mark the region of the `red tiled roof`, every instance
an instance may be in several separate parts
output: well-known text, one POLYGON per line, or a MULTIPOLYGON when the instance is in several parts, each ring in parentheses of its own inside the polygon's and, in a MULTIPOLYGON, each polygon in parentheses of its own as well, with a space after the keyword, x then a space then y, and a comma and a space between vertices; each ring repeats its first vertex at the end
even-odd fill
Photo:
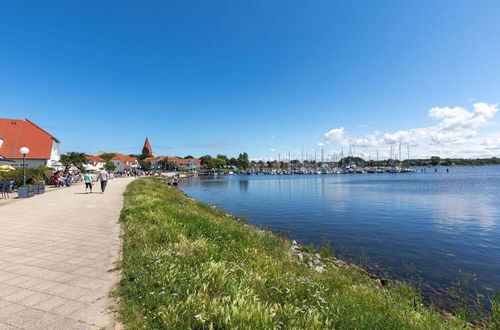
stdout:
POLYGON ((125 155, 119 154, 112 158, 112 160, 118 160, 124 163, 128 161, 129 162, 135 162, 138 160, 134 157, 129 156, 125 155))
POLYGON ((103 162, 104 160, 104 159, 98 156, 86 156, 87 159, 93 161, 95 163, 103 162))
POLYGON ((0 154, 7 158, 18 159, 24 156, 18 151, 22 147, 28 147, 30 151, 26 156, 27 159, 50 159, 53 140, 59 142, 56 138, 29 120, 27 119, 22 120, 18 119, 8 119, 0 118, 0 138, 3 142, 0 148, 0 154))

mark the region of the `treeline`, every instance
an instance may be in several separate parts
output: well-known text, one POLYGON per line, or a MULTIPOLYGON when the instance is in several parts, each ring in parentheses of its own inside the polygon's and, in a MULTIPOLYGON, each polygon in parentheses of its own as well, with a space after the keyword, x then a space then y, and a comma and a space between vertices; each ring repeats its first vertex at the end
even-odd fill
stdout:
POLYGON ((460 158, 445 158, 443 159, 437 156, 433 156, 428 159, 415 159, 403 160, 391 159, 378 161, 372 160, 368 160, 368 161, 358 157, 347 157, 340 160, 339 163, 342 166, 346 166, 351 164, 355 164, 358 166, 389 166, 395 164, 409 166, 472 166, 495 165, 500 165, 500 158, 495 157, 489 158, 466 159, 460 158))
POLYGON ((207 155, 200 157, 200 163, 202 167, 209 169, 214 169, 227 167, 231 166, 240 169, 245 170, 250 167, 250 162, 248 156, 249 155, 245 152, 239 154, 238 158, 229 158, 225 155, 219 154, 215 157, 207 155))
MULTIPOLYGON (((428 159, 416 159, 404 160, 390 159, 377 161, 375 160, 368 160, 358 157, 349 156, 341 159, 337 162, 325 162, 326 164, 335 166, 344 167, 350 165, 376 167, 381 167, 394 165, 415 166, 472 166, 495 165, 500 165, 500 158, 495 157, 489 158, 468 159, 456 158, 448 158, 442 159, 438 156, 434 156, 428 159)), ((282 168, 302 166, 309 167, 317 167, 323 165, 324 163, 312 160, 310 161, 306 160, 302 161, 296 160, 291 160, 290 162, 278 161, 253 161, 250 163, 250 167, 255 168, 282 168)))

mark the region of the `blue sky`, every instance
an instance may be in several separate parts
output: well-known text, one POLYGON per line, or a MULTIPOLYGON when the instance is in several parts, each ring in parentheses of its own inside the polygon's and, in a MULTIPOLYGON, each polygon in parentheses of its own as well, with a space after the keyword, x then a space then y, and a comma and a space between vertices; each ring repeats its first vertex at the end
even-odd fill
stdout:
POLYGON ((392 143, 410 144, 414 155, 469 156, 500 156, 500 128, 497 110, 500 99, 500 1, 238 1, 50 1, 5 1, 0 3, 0 117, 30 118, 59 138, 62 150, 94 153, 99 150, 139 153, 147 135, 156 153, 168 155, 196 155, 223 153, 233 157, 244 150, 253 158, 277 158, 279 154, 301 154, 302 147, 311 154, 322 145, 328 155, 354 144, 359 155, 372 158, 376 149, 387 153, 392 143), (459 125, 447 125, 450 120, 459 125))

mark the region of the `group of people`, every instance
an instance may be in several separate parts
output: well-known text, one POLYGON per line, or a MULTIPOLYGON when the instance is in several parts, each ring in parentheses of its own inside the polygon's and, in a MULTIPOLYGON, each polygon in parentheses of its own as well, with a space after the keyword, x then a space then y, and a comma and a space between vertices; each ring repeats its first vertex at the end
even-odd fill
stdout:
POLYGON ((108 172, 104 169, 102 169, 95 180, 93 175, 87 171, 85 171, 83 177, 85 184, 85 193, 88 194, 88 189, 92 194, 93 192, 92 188, 94 181, 100 181, 101 187, 101 192, 104 193, 107 185, 107 181, 109 180, 110 176, 108 172))
POLYGON ((52 181, 56 187, 70 187, 73 183, 78 182, 84 181, 85 185, 85 191, 87 195, 88 192, 93 193, 93 186, 94 182, 100 181, 101 188, 101 192, 104 193, 107 185, 108 180, 110 179, 110 175, 107 171, 103 169, 99 173, 96 178, 90 171, 85 171, 82 173, 78 173, 74 174, 70 172, 71 173, 66 173, 58 172, 53 175, 52 181))
POLYGON ((141 170, 135 169, 129 169, 131 170, 119 171, 114 172, 115 177, 138 177, 146 174, 145 173, 145 172, 141 170))
POLYGON ((58 187, 70 187, 77 177, 74 175, 70 173, 69 173, 65 175, 64 173, 61 173, 54 175, 53 180, 55 186, 58 187))

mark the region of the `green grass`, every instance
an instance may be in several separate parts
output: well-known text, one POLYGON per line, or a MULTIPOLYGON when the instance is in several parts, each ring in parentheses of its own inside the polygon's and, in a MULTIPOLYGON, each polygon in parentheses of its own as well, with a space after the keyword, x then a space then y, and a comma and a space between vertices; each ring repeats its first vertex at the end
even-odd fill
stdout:
POLYGON ((125 204, 121 216, 124 232, 122 271, 123 276, 117 291, 120 301, 121 319, 127 328, 168 329, 344 329, 443 329, 468 328, 467 323, 457 318, 444 319, 440 313, 424 305, 420 296, 407 286, 398 283, 380 289, 360 268, 352 266, 337 267, 330 260, 322 273, 316 272, 291 254, 291 242, 269 233, 263 233, 226 214, 205 204, 194 201, 175 189, 153 179, 139 179, 129 185, 125 194, 125 204))

